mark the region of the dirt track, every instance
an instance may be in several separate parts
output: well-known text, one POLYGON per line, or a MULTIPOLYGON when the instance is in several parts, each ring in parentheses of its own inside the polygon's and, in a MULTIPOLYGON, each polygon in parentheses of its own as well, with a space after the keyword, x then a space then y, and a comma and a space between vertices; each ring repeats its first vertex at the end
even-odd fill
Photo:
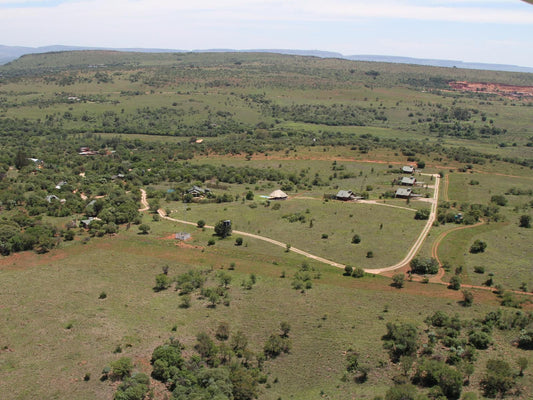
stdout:
MULTIPOLYGON (((390 271, 402 268, 409 264, 412 259, 418 252, 428 234, 436 217, 440 177, 439 175, 433 175, 436 179, 434 195, 432 201, 431 211, 429 219, 424 228, 411 248, 404 259, 398 263, 388 267, 377 269, 365 269, 365 272, 372 274, 379 274, 386 271, 390 271)), ((335 267, 344 269, 346 265, 317 256, 294 247, 290 247, 290 251, 297 253, 309 258, 335 267)), ((280 247, 287 248, 287 244, 270 238, 241 231, 234 230, 233 232, 239 235, 249 237, 267 242, 276 245, 280 247)), ((196 226, 196 223, 172 218, 167 216, 163 209, 159 209, 158 214, 163 218, 175 222, 196 226)), ((141 202, 143 206, 139 211, 145 211, 149 209, 145 190, 141 188, 141 202)), ((206 225, 205 228, 214 229, 214 227, 206 225)), ((374 203, 379 205, 390 206, 390 205, 379 203, 374 203)), ((424 174, 430 176, 429 174, 424 174)))

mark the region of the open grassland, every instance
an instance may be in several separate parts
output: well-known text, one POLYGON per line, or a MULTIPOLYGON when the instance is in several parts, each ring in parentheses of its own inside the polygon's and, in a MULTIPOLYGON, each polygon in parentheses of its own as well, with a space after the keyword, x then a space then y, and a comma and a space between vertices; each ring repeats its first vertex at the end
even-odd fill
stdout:
MULTIPOLYGON (((264 364, 267 377, 258 399, 370 399, 384 395, 401 373, 401 366, 391 362, 381 340, 388 322, 409 322, 417 325, 420 338, 435 330, 422 321, 436 310, 467 320, 482 319, 489 311, 518 315, 516 309, 500 306, 501 299, 488 290, 473 288, 473 307, 462 307, 463 293, 445 287, 457 270, 463 284, 480 286, 490 277, 505 289, 532 290, 532 229, 517 226, 521 215, 533 217, 532 174, 533 149, 531 99, 451 90, 450 80, 483 81, 533 86, 533 75, 408 66, 262 54, 168 54, 148 55, 108 52, 86 52, 27 56, 0 69, 0 251, 0 275, 0 399, 111 399, 118 383, 99 380, 103 367, 122 356, 132 357, 138 371, 151 373, 150 358, 153 349, 173 336, 185 344, 185 354, 192 355, 196 335, 204 330, 212 335, 221 321, 228 322, 232 331, 245 331, 252 351, 260 353, 269 334, 277 332, 281 321, 290 321, 292 351, 264 364), (419 200, 384 199, 399 187, 392 184, 402 166, 419 164, 427 174, 443 173, 439 202, 452 221, 460 211, 466 216, 476 203, 482 225, 435 223, 418 255, 448 261, 451 270, 425 284, 407 276, 403 289, 392 287, 390 277, 368 275, 358 279, 341 275, 343 271, 255 238, 244 237, 242 245, 236 245, 237 233, 220 240, 212 230, 162 219, 155 213, 137 213, 141 190, 145 190, 154 208, 166 209, 172 218, 214 225, 218 220, 231 219, 234 229, 270 238, 333 261, 373 270, 395 264, 405 256, 427 222, 413 219, 417 210, 430 209, 434 180, 417 172, 419 200), (216 272, 223 270, 231 277, 229 305, 209 306, 208 299, 193 292, 191 308, 180 308, 183 298, 174 289, 154 292, 155 277, 168 265, 170 277, 194 269, 206 271, 208 287, 217 285, 216 272), (361 364, 369 368, 367 383, 359 384, 345 378, 347 349, 356 349, 361 364), (221 203, 190 202, 185 193, 193 185, 210 188, 221 203), (345 189, 368 196, 370 202, 341 202, 324 198, 345 189), (313 288, 293 290, 293 276, 307 262, 313 288), (66 226, 90 216, 102 218, 88 230, 66 226), (280 187, 290 195, 286 201, 267 201, 266 196, 280 187), (472 255, 468 250, 476 239, 488 244, 484 252, 472 255), (184 243, 173 239, 177 231, 193 235, 184 243), (250 281, 253 273, 258 282, 249 289, 240 283, 250 281), (83 146, 97 154, 78 155, 83 146), (356 233, 362 242, 351 244, 356 233)), ((488 358, 503 358, 515 374, 518 357, 526 357, 530 366, 518 381, 521 392, 512 399, 529 400, 533 391, 532 353, 513 346, 520 330, 502 331, 494 327, 490 349, 479 351, 470 384, 462 389, 480 394, 480 383, 488 358)), ((449 350, 436 345, 435 358, 449 350)), ((160 383, 153 398, 164 399, 160 383)), ((521 306, 531 312, 531 301, 521 306)))
MULTIPOLYGON (((412 245, 424 225, 424 221, 415 221, 413 211, 370 204, 348 203, 334 201, 324 202, 314 199, 294 198, 289 200, 277 203, 271 202, 270 208, 260 204, 257 208, 249 208, 250 203, 223 205, 218 204, 204 205, 191 204, 188 211, 181 203, 171 217, 192 222, 202 219, 209 225, 213 225, 221 219, 231 219, 233 229, 261 235, 281 241, 308 252, 337 262, 369 268, 391 265, 401 260, 412 245), (295 213, 301 215, 305 221, 289 222, 288 218, 295 213), (351 244, 354 234, 359 234, 362 239, 360 244, 351 244), (272 209, 273 204, 282 204, 278 211, 272 209), (367 258, 367 251, 373 251, 373 258, 367 258), (371 222, 367 219, 372 214, 371 222)), ((170 203, 169 208, 175 210, 170 203)))
MULTIPOLYGON (((132 231, 111 238, 93 239, 87 245, 78 244, 41 256, 25 253, 2 260, 0 287, 2 326, 2 350, 0 354, 1 390, 3 399, 48 398, 73 398, 80 399, 109 398, 115 385, 97 380, 102 368, 121 356, 133 357, 138 371, 149 372, 149 358, 152 350, 171 336, 178 337, 190 350, 199 331, 213 332, 220 321, 229 322, 232 331, 243 330, 249 338, 253 350, 257 352, 268 335, 276 330, 281 320, 291 321, 292 352, 266 364, 270 388, 262 388, 261 399, 293 398, 298 399, 320 398, 322 392, 335 399, 383 395, 398 367, 390 363, 380 340, 388 321, 411 322, 423 327, 422 320, 437 309, 466 319, 482 315, 495 308, 494 294, 476 292, 475 306, 466 309, 459 306, 460 294, 440 286, 408 283, 402 291, 389 287, 385 278, 369 277, 360 280, 344 277, 337 269, 310 263, 322 275, 305 294, 290 288, 290 278, 304 259, 295 255, 269 251, 268 245, 253 243, 237 252, 225 246, 204 247, 180 246, 160 235, 174 231, 171 223, 159 222, 153 235, 138 235, 132 231), (151 291, 155 276, 165 264, 170 266, 169 276, 191 269, 227 268, 230 262, 236 263, 235 271, 227 271, 232 278, 230 306, 207 307, 206 300, 194 298, 191 309, 179 309, 180 297, 173 290, 157 293, 151 291), (344 350, 357 348, 364 363, 371 368, 368 382, 361 385, 341 381, 344 371, 344 350), (256 274, 259 280, 252 290, 244 290, 238 285, 250 273, 256 274), (83 382, 85 373, 91 373, 91 381, 83 382), (113 354, 119 344, 123 353, 113 354), (97 298, 103 290, 108 298, 97 298), (283 270, 288 278, 279 278, 283 270)), ((510 346, 508 336, 495 332, 495 343, 489 351, 492 356, 513 360, 525 353, 510 346)), ((476 390, 486 355, 481 355, 470 390, 476 390)), ((531 391, 529 369, 524 379, 524 400, 531 391)))

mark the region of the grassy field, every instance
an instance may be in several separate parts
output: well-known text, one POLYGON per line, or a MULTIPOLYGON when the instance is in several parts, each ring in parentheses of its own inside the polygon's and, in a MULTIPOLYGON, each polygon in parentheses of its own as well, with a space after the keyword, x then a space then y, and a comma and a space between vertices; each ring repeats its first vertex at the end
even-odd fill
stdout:
MULTIPOLYGON (((438 310, 465 320, 481 319, 490 311, 516 315, 517 309, 500 306, 501 299, 489 290, 473 288, 474 306, 462 307, 463 293, 445 286, 460 266, 462 284, 481 286, 490 278, 505 289, 533 290, 532 259, 533 230, 517 226, 521 215, 533 216, 531 99, 452 91, 448 83, 453 80, 495 82, 533 86, 533 75, 262 54, 144 54, 105 52, 29 55, 0 68, 0 140, 5 148, 0 157, 0 248, 17 227, 27 232, 33 223, 47 222, 60 230, 52 239, 58 246, 45 254, 26 251, 0 257, 0 399, 111 399, 118 383, 99 380, 103 368, 122 356, 132 357, 136 370, 150 374, 151 351, 171 337, 179 338, 190 355, 198 332, 214 333, 221 320, 229 323, 232 332, 245 331, 253 351, 261 353, 265 341, 285 320, 291 323, 292 351, 264 364, 268 382, 261 385, 260 400, 369 399, 384 395, 402 369, 391 362, 381 340, 388 322, 409 322, 417 325, 420 337, 427 337, 426 317, 438 310), (123 203, 137 208, 139 189, 146 190, 172 218, 211 225, 230 218, 234 229, 270 238, 332 261, 370 269, 388 267, 403 259, 427 222, 413 219, 417 210, 430 208, 434 179, 417 173, 419 200, 383 199, 385 193, 396 190, 400 167, 425 163, 424 174, 443 174, 439 203, 449 202, 453 214, 474 204, 494 207, 492 196, 504 196, 497 220, 481 217, 483 224, 458 230, 456 223, 434 224, 418 255, 428 257, 436 254, 451 265, 439 284, 410 281, 401 290, 392 286, 390 277, 369 275, 359 279, 343 276, 343 271, 307 258, 265 241, 245 237, 242 246, 236 246, 237 233, 221 241, 211 230, 162 219, 145 211, 140 221, 150 226, 150 234, 140 234, 136 222, 121 225, 118 234, 97 232, 95 237, 78 227, 74 242, 59 239, 68 222, 98 213, 114 219, 123 203), (216 285, 216 271, 223 270, 231 276, 229 305, 209 307, 208 300, 194 293, 190 309, 180 308, 182 299, 175 290, 154 292, 155 277, 168 265, 170 277, 194 269, 206 271, 208 287, 216 285), (184 203, 178 195, 194 185, 211 187, 215 195, 231 194, 235 201, 208 204, 184 203), (345 351, 354 348, 369 371, 368 381, 362 385, 345 378, 345 351), (79 201, 72 214, 58 216, 44 197, 50 193, 68 197, 65 208, 79 201), (291 281, 303 263, 308 263, 313 278, 310 290, 294 290, 291 281), (340 190, 366 194, 372 203, 324 200, 340 190), (287 186, 288 200, 267 202, 266 195, 287 186), (468 252, 474 240, 486 241, 487 249, 478 255, 468 252), (86 144, 101 154, 85 158, 76 153, 86 144), (23 165, 28 156, 43 159, 43 169, 23 165), (250 291, 240 284, 255 274, 257 282, 250 291), (176 231, 193 235, 186 243, 174 240, 176 231), (53 188, 61 180, 68 181, 69 193, 53 188), (97 194, 103 204, 88 204, 97 194), (350 243, 356 233, 362 238, 359 244, 350 243), (272 173, 270 178, 250 170, 272 173), (81 201, 82 190, 89 196, 81 201)), ((481 395, 480 384, 488 358, 503 358, 517 371, 516 359, 526 357, 530 366, 517 381, 521 391, 512 399, 529 400, 533 391, 533 356, 513 345, 520 332, 494 329, 489 350, 479 350, 474 373, 464 391, 481 395)), ((156 385, 155 399, 164 399, 162 385, 156 385)), ((531 300, 521 306, 531 313, 531 300)))
MULTIPOLYGON (((467 309, 457 306, 460 295, 441 286, 410 283, 401 291, 389 287, 385 278, 370 277, 359 280, 342 276, 337 269, 311 263, 321 272, 321 280, 314 280, 314 287, 304 294, 290 288, 290 277, 303 258, 270 251, 267 245, 252 243, 238 252, 224 246, 204 247, 176 246, 175 242, 159 236, 173 231, 172 223, 160 222, 154 234, 140 236, 131 231, 112 238, 94 239, 85 245, 77 244, 39 257, 30 253, 2 260, 1 283, 2 347, 0 362, 1 379, 0 390, 4 399, 45 398, 109 398, 115 385, 97 380, 103 367, 121 356, 133 357, 137 370, 149 372, 148 363, 152 349, 172 336, 179 337, 189 349, 194 344, 194 335, 203 330, 213 332, 220 321, 227 321, 233 331, 241 328, 250 339, 254 350, 284 320, 291 321, 292 353, 267 364, 269 388, 263 388, 261 399, 293 398, 297 399, 320 398, 322 392, 331 398, 346 399, 384 394, 391 376, 397 373, 397 367, 390 363, 380 340, 388 321, 409 321, 421 326, 424 318, 435 310, 461 314, 461 318, 476 317, 494 309, 494 296, 477 291, 475 307, 467 309), (229 262, 236 262, 235 271, 227 271, 232 277, 230 307, 207 308, 204 300, 194 299, 192 307, 186 310, 178 308, 179 296, 173 291, 157 293, 152 291, 154 278, 164 265, 170 265, 170 276, 191 268, 227 268, 229 262), (358 350, 371 370, 368 383, 361 385, 341 381, 344 368, 344 351, 350 347, 358 350), (258 283, 249 292, 238 285, 250 272, 258 275, 258 283), (92 375, 87 383, 81 378, 88 372, 92 375), (119 344, 123 350, 121 354, 113 354, 119 344), (102 291, 106 292, 107 299, 98 299, 102 291), (287 279, 280 278, 281 271, 286 271, 287 279)), ((508 338, 495 332, 496 342, 490 353, 512 359, 524 353, 507 345, 508 338)), ((479 361, 478 374, 482 369, 482 356, 479 361)), ((532 372, 526 371, 525 383, 532 372)), ((476 373, 471 382, 479 381, 476 373)))

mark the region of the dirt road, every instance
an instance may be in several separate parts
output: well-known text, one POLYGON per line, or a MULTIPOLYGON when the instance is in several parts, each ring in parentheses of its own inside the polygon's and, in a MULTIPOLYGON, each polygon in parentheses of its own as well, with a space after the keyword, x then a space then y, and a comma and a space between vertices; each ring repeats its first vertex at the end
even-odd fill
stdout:
MULTIPOLYGON (((418 252, 428 234, 436 217, 437 204, 438 200, 440 177, 439 175, 432 175, 436 178, 434 195, 433 196, 430 216, 424 228, 411 248, 404 259, 398 263, 388 267, 377 269, 365 269, 366 273, 377 274, 388 271, 399 269, 409 264, 412 259, 418 252)), ((309 258, 335 267, 344 269, 346 265, 321 257, 317 256, 294 247, 290 247, 290 251, 297 253, 309 258)), ((286 249, 288 244, 270 238, 241 231, 233 230, 235 234, 260 240, 273 244, 286 249)), ((196 226, 196 223, 177 219, 167 216, 163 209, 159 209, 158 212, 161 217, 168 220, 189 225, 196 226)), ((139 211, 147 211, 149 207, 146 196, 146 191, 141 188, 141 202, 143 206, 139 211)), ((206 225, 205 228, 214 229, 214 227, 206 225)), ((430 174, 422 174, 430 176, 430 174)))

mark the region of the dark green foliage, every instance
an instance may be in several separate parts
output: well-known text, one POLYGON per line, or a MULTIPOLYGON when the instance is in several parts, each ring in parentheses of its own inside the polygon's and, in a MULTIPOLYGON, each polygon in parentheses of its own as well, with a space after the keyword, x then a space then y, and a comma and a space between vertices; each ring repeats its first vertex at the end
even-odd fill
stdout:
POLYGON ((385 396, 385 400, 417 400, 418 396, 417 395, 417 390, 415 386, 411 384, 400 384, 402 385, 397 385, 390 388, 387 392, 385 396))
POLYGON ((484 242, 478 239, 472 244, 469 251, 473 254, 484 252, 487 246, 486 242, 484 242))
POLYGON ((483 390, 486 397, 494 398, 498 396, 502 397, 514 387, 515 383, 515 379, 509 364, 505 361, 500 359, 488 359, 486 366, 486 371, 480 383, 480 385, 483 390))
POLYGON ((531 330, 523 329, 520 333, 520 335, 518 341, 518 347, 528 350, 533 350, 533 330, 531 330))
POLYGON ((228 339, 230 335, 230 331, 229 324, 226 322, 220 322, 216 330, 216 331, 215 335, 218 340, 223 341, 227 340, 228 339))
POLYGON ((130 376, 133 369, 133 364, 131 359, 127 357, 123 357, 115 361, 110 364, 111 369, 110 370, 111 376, 115 379, 121 380, 125 378, 130 376))
POLYGON ((343 275, 347 276, 351 276, 353 272, 353 267, 349 265, 346 265, 344 269, 344 273, 343 275))
POLYGON ((163 382, 169 381, 172 377, 176 370, 182 368, 185 362, 181 354, 182 346, 178 341, 172 341, 168 344, 159 346, 153 351, 151 361, 153 368, 152 377, 163 382))
POLYGON ((416 211, 415 216, 414 218, 417 220, 425 220, 429 219, 430 213, 431 212, 430 209, 426 208, 422 209, 420 209, 416 211))
POLYGON ((360 267, 355 267, 353 270, 352 277, 356 278, 360 278, 364 277, 365 273, 364 269, 360 267))
POLYGON ((437 260, 433 258, 428 258, 416 257, 411 261, 410 265, 412 273, 421 274, 436 274, 439 268, 439 264, 437 260))
POLYGON ((151 229, 151 227, 147 224, 140 224, 138 228, 141 233, 144 234, 148 234, 148 233, 151 229))
POLYGON ((203 228, 205 225, 205 221, 203 220, 198 220, 197 223, 197 227, 199 228, 203 228))
POLYGON ((459 290, 461 287, 461 278, 457 275, 455 275, 451 277, 450 280, 448 287, 451 289, 455 290, 459 290))
POLYGON ((445 327, 449 325, 450 323, 450 318, 447 314, 440 310, 435 312, 432 316, 426 317, 425 322, 435 327, 445 327))
POLYGON ((399 273, 392 276, 392 286, 393 286, 399 289, 404 287, 405 281, 405 277, 403 273, 399 273))
POLYGON ((361 238, 360 235, 356 234, 352 237, 352 239, 351 243, 355 244, 359 244, 361 242, 361 238))
POLYGON ((487 349, 492 342, 491 337, 487 333, 480 331, 474 331, 469 334, 469 343, 473 345, 476 349, 487 349))
POLYGON ((235 245, 237 246, 241 246, 243 243, 243 238, 241 237, 237 237, 235 240, 235 245))
POLYGON ((267 340, 264 346, 264 355, 270 358, 274 358, 278 356, 282 353, 289 353, 291 348, 291 342, 289 338, 280 336, 273 333, 267 340))
POLYGON ((449 399, 458 399, 461 393, 463 382, 462 374, 454 368, 447 365, 441 361, 425 358, 419 362, 414 376, 413 381, 423 386, 430 387, 437 385, 441 388, 443 394, 449 399))
POLYGON ((200 356, 204 359, 211 365, 214 363, 216 355, 218 354, 218 349, 213 340, 204 332, 202 332, 197 335, 197 341, 194 347, 196 351, 200 354, 200 356))
POLYGON ((162 291, 168 289, 171 285, 172 281, 171 280, 166 274, 162 273, 163 274, 158 274, 156 277, 156 282, 154 287, 153 290, 157 292, 162 291))
POLYGON ((462 292, 463 296, 463 298, 462 305, 466 307, 470 307, 473 303, 474 296, 472 292, 469 290, 464 289, 462 292))
POLYGON ((384 347, 389 350, 391 358, 394 362, 397 362, 401 356, 414 354, 418 347, 418 332, 416 326, 408 323, 394 323, 390 322, 386 324, 387 332, 383 337, 384 343, 384 347))
POLYGON ((150 387, 150 380, 148 376, 142 373, 135 373, 131 378, 127 378, 118 386, 117 390, 114 395, 114 400, 143 400, 148 392, 150 387))
POLYGON ((494 195, 492 196, 491 197, 491 202, 496 204, 500 206, 506 206, 508 202, 507 198, 503 195, 494 195))
POLYGON ((232 230, 231 223, 227 223, 225 220, 221 220, 216 223, 216 224, 214 228, 215 232, 216 235, 222 238, 224 238, 231 235, 232 230))
POLYGON ((528 215, 521 215, 519 221, 519 227, 526 228, 531 228, 531 217, 528 215))

